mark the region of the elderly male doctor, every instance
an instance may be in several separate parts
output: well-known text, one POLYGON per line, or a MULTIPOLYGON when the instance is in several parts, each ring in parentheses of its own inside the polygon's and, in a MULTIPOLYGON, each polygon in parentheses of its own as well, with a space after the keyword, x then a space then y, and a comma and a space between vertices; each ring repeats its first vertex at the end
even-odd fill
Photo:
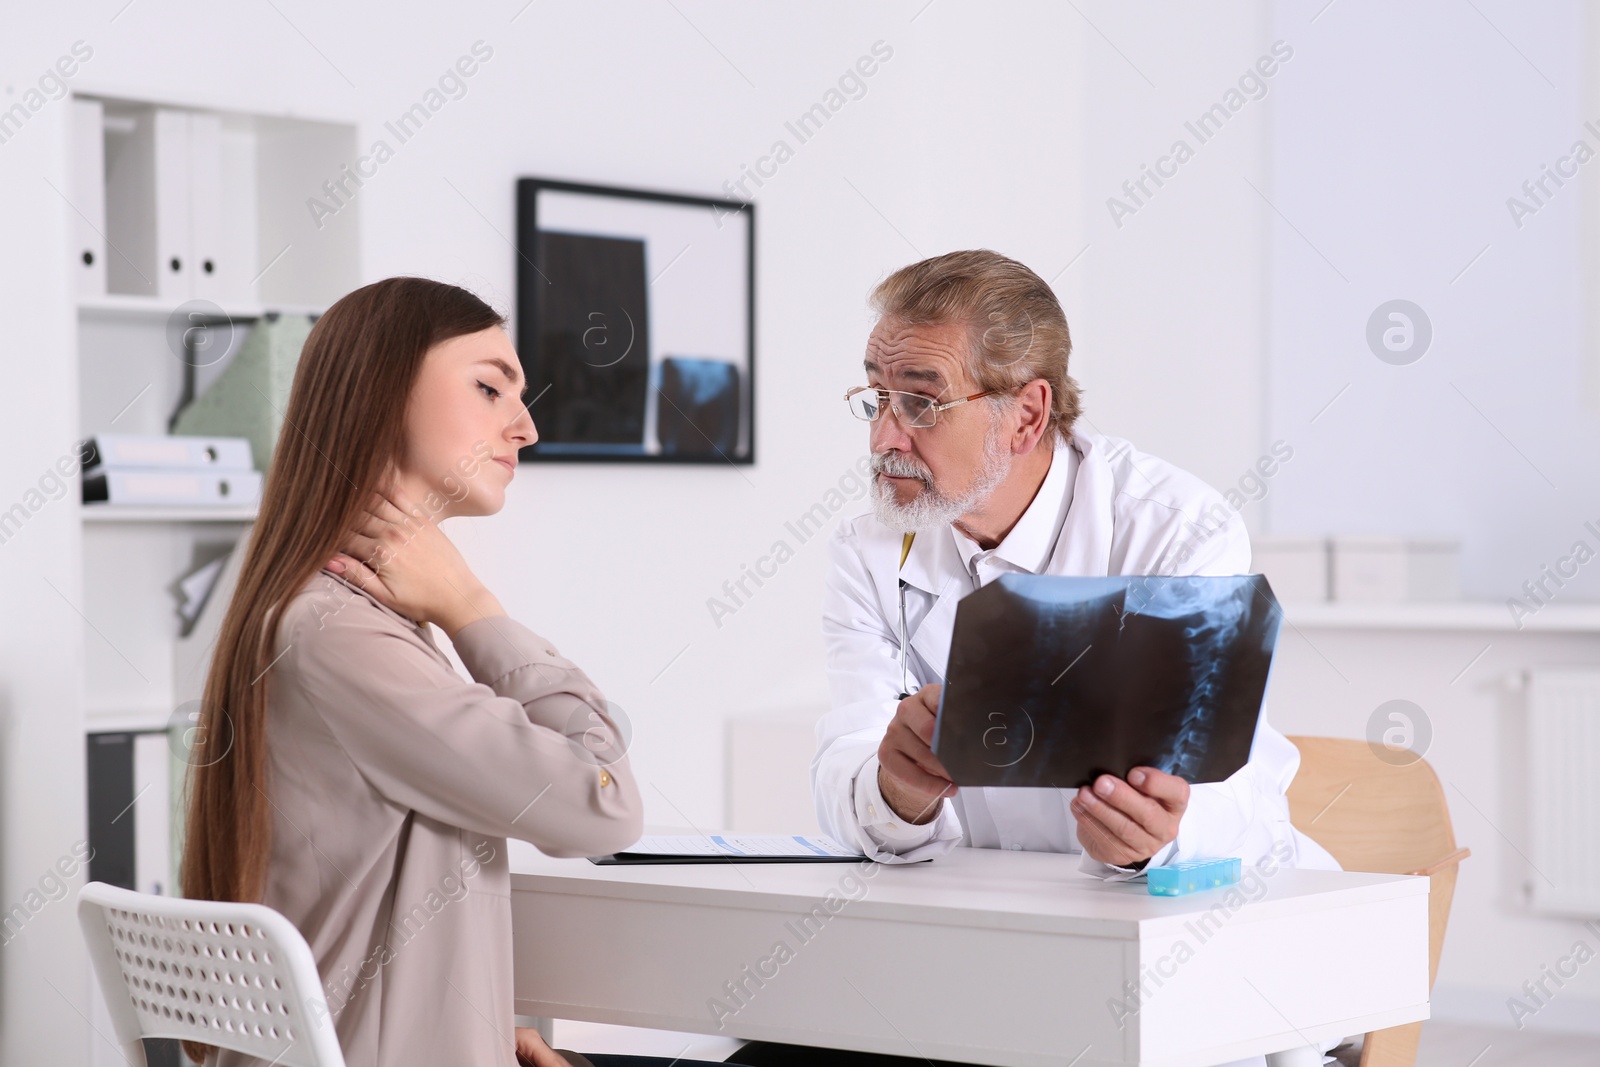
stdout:
MULTIPOLYGON (((929 748, 959 599, 1003 574, 1118 575, 1248 574, 1252 558, 1244 525, 1219 494, 1193 475, 1118 440, 1078 429, 1079 390, 1068 373, 1069 329, 1047 283, 1021 264, 990 251, 964 251, 915 263, 892 274, 872 294, 880 318, 866 343, 865 384, 847 395, 852 411, 870 425, 873 512, 842 524, 833 537, 823 619, 833 710, 819 722, 812 771, 815 804, 823 830, 885 864, 929 859, 959 846, 1082 854, 1081 869, 1103 879, 1132 879, 1145 867, 1197 857, 1238 856, 1247 864, 1338 869, 1331 855, 1291 826, 1285 791, 1299 766, 1299 751, 1261 716, 1249 763, 1225 782, 1197 785, 1149 767, 1099 777, 1090 789, 956 788, 929 748), (909 645, 901 663, 902 612, 909 645)), ((773 1065, 808 1061, 765 1054, 734 1062, 773 1065)))
POLYGON ((842 524, 833 537, 823 620, 833 710, 818 723, 812 789, 823 830, 887 864, 928 859, 958 846, 1082 854, 1081 869, 1106 879, 1133 879, 1143 867, 1197 857, 1238 856, 1246 863, 1337 869, 1329 853, 1291 826, 1285 791, 1299 766, 1299 751, 1261 717, 1249 763, 1223 783, 1195 785, 1152 768, 1131 768, 1125 779, 1103 774, 1087 789, 956 788, 929 748, 958 601, 1001 574, 1120 575, 1248 574, 1252 558, 1244 524, 1218 493, 1194 476, 1131 445, 1078 428, 1079 389, 1068 373, 1069 335, 1063 312, 1048 286, 1027 267, 993 252, 966 250, 915 263, 889 276, 872 294, 880 318, 866 343, 865 384, 846 398, 871 434, 873 512, 842 524), (903 680, 900 637, 902 588, 908 645, 903 680))

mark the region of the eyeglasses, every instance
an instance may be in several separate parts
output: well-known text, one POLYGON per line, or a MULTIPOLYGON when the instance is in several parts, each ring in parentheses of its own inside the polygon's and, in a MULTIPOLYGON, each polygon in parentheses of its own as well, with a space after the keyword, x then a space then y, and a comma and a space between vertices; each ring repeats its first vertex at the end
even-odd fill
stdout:
POLYGON ((885 410, 892 406, 896 416, 903 425, 909 428, 925 428, 934 426, 938 412, 1001 392, 997 389, 991 389, 940 404, 932 398, 920 394, 869 386, 858 386, 848 391, 844 397, 855 417, 864 421, 873 422, 880 418, 885 410))

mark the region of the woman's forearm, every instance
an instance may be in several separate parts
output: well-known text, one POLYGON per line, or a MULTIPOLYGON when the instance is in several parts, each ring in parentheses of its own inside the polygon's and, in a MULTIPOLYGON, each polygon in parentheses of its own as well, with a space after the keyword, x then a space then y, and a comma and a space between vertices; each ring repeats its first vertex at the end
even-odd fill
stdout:
POLYGON ((453 642, 460 630, 470 623, 485 618, 506 615, 505 611, 496 597, 485 587, 480 585, 471 589, 459 591, 459 595, 448 598, 448 602, 429 620, 439 626, 453 642))

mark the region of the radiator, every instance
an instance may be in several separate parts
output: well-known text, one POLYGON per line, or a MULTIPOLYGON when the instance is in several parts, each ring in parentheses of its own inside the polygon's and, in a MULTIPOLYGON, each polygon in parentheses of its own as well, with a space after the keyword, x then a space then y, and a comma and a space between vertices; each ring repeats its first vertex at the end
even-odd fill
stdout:
POLYGON ((1600 916, 1600 670, 1544 668, 1529 672, 1527 694, 1531 840, 1530 859, 1536 870, 1532 877, 1532 905, 1535 911, 1572 916, 1600 916))

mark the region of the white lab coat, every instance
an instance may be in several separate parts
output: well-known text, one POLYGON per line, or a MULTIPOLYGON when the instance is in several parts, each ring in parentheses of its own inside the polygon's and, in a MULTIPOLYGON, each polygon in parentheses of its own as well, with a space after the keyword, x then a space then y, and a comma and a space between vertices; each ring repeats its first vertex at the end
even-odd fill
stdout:
MULTIPOLYGON (((878 748, 897 706, 902 683, 899 659, 898 580, 908 582, 909 692, 943 679, 958 600, 1003 572, 1096 576, 1120 574, 1249 574, 1251 555, 1246 529, 1237 511, 1200 479, 1160 459, 1138 452, 1125 440, 1076 431, 1056 443, 1050 470, 1027 511, 1002 543, 988 553, 950 527, 919 534, 901 567, 902 535, 880 524, 871 513, 841 523, 831 539, 823 622, 832 708, 816 727, 817 749, 812 766, 813 795, 823 831, 885 863, 924 860, 963 846, 1082 853, 1069 805, 1075 789, 965 788, 942 802, 938 817, 919 827, 900 822, 877 790, 878 748)), ((1285 866, 1337 869, 1333 856, 1291 826, 1285 792, 1299 765, 1299 751, 1268 722, 1263 708, 1248 764, 1223 783, 1194 785, 1175 840, 1152 856, 1151 866, 1199 857, 1239 856, 1247 866, 1279 862, 1268 854, 1279 840, 1293 847, 1285 866)), ((1082 869, 1105 879, 1133 878, 1136 872, 1102 864, 1083 853, 1082 869)))

